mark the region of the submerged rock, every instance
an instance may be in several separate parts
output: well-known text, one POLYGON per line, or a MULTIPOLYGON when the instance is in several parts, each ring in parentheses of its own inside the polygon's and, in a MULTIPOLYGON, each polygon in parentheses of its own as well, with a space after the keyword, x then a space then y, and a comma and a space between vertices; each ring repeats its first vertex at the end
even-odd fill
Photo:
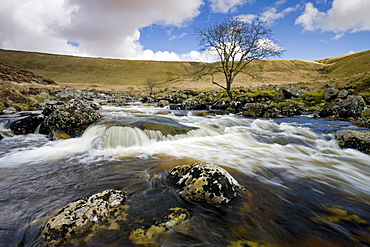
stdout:
POLYGON ((230 202, 233 198, 237 196, 237 193, 241 188, 237 181, 224 169, 214 164, 194 163, 196 164, 188 165, 178 166, 170 171, 167 177, 167 183, 175 188, 177 193, 184 198, 196 201, 203 201, 213 205, 225 204, 230 202))
POLYGON ((336 133, 335 136, 337 140, 340 147, 343 148, 352 148, 366 153, 370 153, 370 132, 353 130, 344 130, 336 133))
POLYGON ((72 99, 63 105, 59 107, 54 111, 45 119, 44 124, 45 128, 49 129, 51 133, 56 131, 65 133, 72 137, 81 136, 85 130, 90 125, 100 119, 101 117, 94 109, 85 102, 79 99, 72 99))
POLYGON ((67 244, 74 238, 82 238, 87 237, 90 232, 95 231, 102 228, 115 229, 117 225, 116 221, 120 220, 125 222, 125 211, 128 207, 125 205, 126 197, 126 192, 112 189, 101 192, 88 197, 83 198, 73 202, 62 208, 55 216, 48 220, 48 221, 44 227, 42 233, 47 244, 47 246, 57 246, 60 244, 67 244))
POLYGON ((134 244, 156 244, 160 235, 171 230, 175 228, 183 228, 187 226, 186 221, 189 217, 189 214, 187 210, 182 208, 170 208, 171 213, 165 216, 160 220, 153 225, 149 227, 141 227, 131 231, 129 238, 134 244))

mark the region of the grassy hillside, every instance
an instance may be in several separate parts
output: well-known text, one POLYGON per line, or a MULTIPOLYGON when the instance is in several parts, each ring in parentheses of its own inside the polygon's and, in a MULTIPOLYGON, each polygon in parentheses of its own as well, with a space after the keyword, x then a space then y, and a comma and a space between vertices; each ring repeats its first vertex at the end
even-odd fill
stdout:
MULTIPOLYGON (((175 62, 141 61, 95 58, 79 57, 29 52, 0 50, 0 61, 24 69, 29 70, 38 75, 52 79, 63 86, 72 86, 80 89, 84 88, 88 89, 97 88, 112 90, 120 90, 124 87, 133 86, 143 86, 148 78, 156 79, 161 87, 194 88, 203 89, 218 88, 210 82, 210 77, 197 78, 194 74, 201 64, 194 62, 175 62)), ((274 84, 325 81, 331 78, 346 77, 359 73, 370 72, 370 51, 366 51, 341 57, 324 59, 313 61, 283 60, 265 60, 252 62, 249 71, 255 76, 253 77, 243 74, 238 74, 233 86, 258 86, 266 84, 274 84)), ((219 74, 214 78, 220 83, 224 82, 223 75, 219 74)))
POLYGON ((336 57, 317 60, 316 61, 323 64, 327 65, 325 72, 329 77, 333 78, 348 77, 357 74, 370 72, 370 50, 346 55, 336 57))
POLYGON ((0 50, 0 61, 34 72, 36 74, 41 75, 47 78, 51 78, 57 82, 62 83, 82 83, 112 85, 140 85, 144 83, 148 77, 153 78, 161 82, 165 82, 177 79, 179 75, 186 74, 192 66, 191 63, 183 62, 166 62, 144 61, 136 61, 112 59, 95 58, 79 57, 27 52, 0 50))

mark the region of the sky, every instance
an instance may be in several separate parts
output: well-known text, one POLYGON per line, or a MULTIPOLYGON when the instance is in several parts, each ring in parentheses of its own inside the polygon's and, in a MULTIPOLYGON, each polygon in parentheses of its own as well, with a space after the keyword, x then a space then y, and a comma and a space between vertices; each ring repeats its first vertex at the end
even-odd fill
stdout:
POLYGON ((267 22, 273 33, 273 37, 285 51, 279 59, 312 60, 343 55, 370 49, 370 0, 177 0, 18 0, 0 0, 0 49, 30 51, 81 56, 142 60, 179 61, 198 61, 211 62, 217 60, 217 56, 209 52, 201 52, 194 30, 231 17, 237 17, 245 21, 261 19, 267 22))

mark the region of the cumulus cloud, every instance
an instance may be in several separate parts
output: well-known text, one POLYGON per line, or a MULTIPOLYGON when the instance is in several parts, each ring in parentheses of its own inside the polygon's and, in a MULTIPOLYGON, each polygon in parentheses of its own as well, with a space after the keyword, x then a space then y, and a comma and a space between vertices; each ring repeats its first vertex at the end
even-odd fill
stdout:
MULTIPOLYGON (((349 32, 370 31, 370 17, 369 13, 370 5, 370 0, 333 0, 331 7, 328 11, 324 12, 318 10, 312 2, 306 3, 304 12, 296 19, 295 24, 298 25, 302 25, 305 31, 312 31, 316 30, 323 31, 328 31, 341 34, 345 32, 349 32)), ((337 35, 336 38, 341 37, 337 35)))
POLYGON ((214 13, 226 13, 235 11, 238 7, 242 6, 248 3, 252 3, 255 1, 253 0, 209 0, 211 8, 214 13))
POLYGON ((300 5, 298 4, 294 6, 288 7, 282 10, 279 10, 280 6, 286 3, 288 1, 286 0, 279 0, 272 6, 265 9, 264 13, 263 11, 258 17, 258 15, 250 14, 240 15, 236 17, 241 21, 246 22, 251 22, 256 19, 259 19, 268 23, 271 24, 277 20, 280 19, 284 18, 286 15, 299 9, 300 5))
POLYGON ((136 59, 179 60, 182 56, 171 52, 165 51, 155 53, 149 50, 145 50, 139 42, 141 28, 155 24, 170 26, 182 27, 200 14, 200 7, 204 4, 202 0, 153 0, 96 0, 92 1, 80 0, 4 0, 0 6, 0 47, 8 49, 41 51, 55 53, 91 56, 128 58, 136 59))
MULTIPOLYGON (((269 8, 261 14, 261 20, 271 23, 279 19, 281 19, 285 17, 286 15, 290 13, 298 10, 299 6, 300 5, 294 5, 296 6, 285 8, 284 10, 280 11, 275 7, 271 7, 269 8)), ((282 2, 280 1, 276 3, 278 4, 282 4, 282 2)))

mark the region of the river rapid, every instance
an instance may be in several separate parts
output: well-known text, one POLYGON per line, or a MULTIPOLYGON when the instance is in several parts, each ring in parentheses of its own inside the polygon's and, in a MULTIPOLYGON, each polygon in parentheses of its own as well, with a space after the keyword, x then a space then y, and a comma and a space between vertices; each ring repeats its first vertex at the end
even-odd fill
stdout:
MULTIPOLYGON (((332 132, 341 129, 359 129, 348 122, 321 120, 308 116, 280 119, 250 119, 232 115, 216 115, 203 112, 175 111, 146 105, 129 105, 125 107, 103 107, 100 111, 105 121, 90 126, 80 138, 54 141, 49 141, 45 135, 36 134, 3 138, 0 143, 0 246, 39 246, 43 218, 76 199, 94 194, 107 189, 123 189, 133 195, 141 193, 143 204, 136 212, 147 213, 168 204, 162 190, 153 178, 164 171, 170 171, 173 167, 198 162, 210 162, 225 168, 251 195, 253 206, 235 213, 226 206, 222 208, 205 208, 194 203, 181 203, 190 212, 191 229, 185 233, 171 233, 160 242, 160 246, 222 246, 257 243, 264 243, 269 246, 368 246, 370 239, 370 156, 353 149, 340 149, 332 132), (193 128, 190 132, 171 136, 152 130, 144 130, 123 126, 136 121, 176 122, 193 128)), ((122 246, 123 241, 119 235, 107 242, 97 242, 91 246, 122 246)), ((0 128, 5 132, 9 116, 3 116, 0 120, 0 128)))

